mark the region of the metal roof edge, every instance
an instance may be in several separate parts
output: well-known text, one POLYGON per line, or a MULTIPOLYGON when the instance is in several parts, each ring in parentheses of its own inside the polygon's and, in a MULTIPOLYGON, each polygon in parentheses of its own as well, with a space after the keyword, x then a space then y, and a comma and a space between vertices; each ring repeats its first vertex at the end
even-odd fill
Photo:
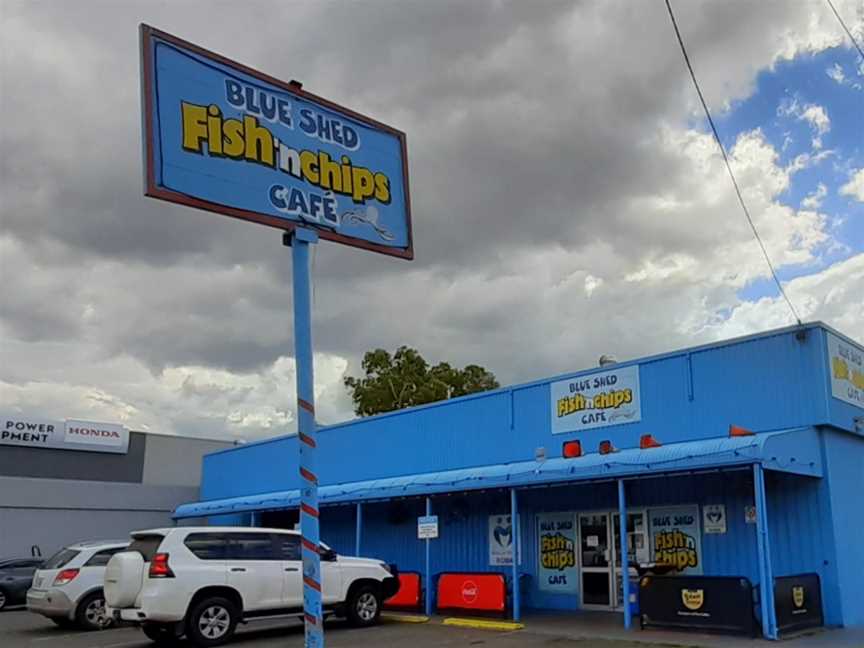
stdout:
MULTIPOLYGON (((651 449, 628 448, 612 455, 589 454, 581 458, 565 459, 559 457, 541 462, 529 461, 500 464, 326 485, 320 487, 321 505, 404 496, 408 497, 451 492, 562 483, 569 481, 586 481, 606 477, 622 478, 666 472, 670 473, 715 467, 722 468, 745 464, 762 463, 767 469, 817 477, 823 476, 818 431, 812 425, 764 432, 752 436, 738 437, 720 437, 682 442, 651 449), (789 450, 789 441, 805 452, 792 454, 789 450), (379 498, 367 496, 377 490, 381 491, 379 498), (581 480, 577 472, 581 467, 583 475, 581 480), (653 456, 655 461, 645 461, 653 456)), ((293 507, 299 499, 299 488, 281 491, 182 504, 175 508, 174 519, 293 507)))

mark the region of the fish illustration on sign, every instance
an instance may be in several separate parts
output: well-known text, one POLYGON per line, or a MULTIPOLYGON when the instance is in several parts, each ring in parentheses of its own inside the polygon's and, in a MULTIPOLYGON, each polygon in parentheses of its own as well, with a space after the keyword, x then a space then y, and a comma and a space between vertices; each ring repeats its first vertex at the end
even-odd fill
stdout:
POLYGON ((381 239, 387 241, 391 241, 395 239, 395 235, 388 230, 383 226, 379 224, 379 213, 377 208, 372 205, 368 205, 364 211, 357 209, 346 211, 342 216, 342 222, 346 222, 352 224, 366 224, 373 228, 381 239))

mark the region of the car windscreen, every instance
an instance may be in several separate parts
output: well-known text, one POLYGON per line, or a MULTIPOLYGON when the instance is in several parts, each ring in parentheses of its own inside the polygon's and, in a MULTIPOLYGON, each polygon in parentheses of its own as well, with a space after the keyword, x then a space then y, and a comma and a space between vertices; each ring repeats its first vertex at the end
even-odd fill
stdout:
POLYGON ((135 536, 132 541, 127 550, 140 552, 145 562, 150 562, 157 551, 159 546, 164 538, 164 536, 156 534, 148 535, 135 536))
POLYGON ((80 553, 79 551, 67 548, 64 548, 57 552, 42 565, 40 569, 59 569, 66 565, 80 553))

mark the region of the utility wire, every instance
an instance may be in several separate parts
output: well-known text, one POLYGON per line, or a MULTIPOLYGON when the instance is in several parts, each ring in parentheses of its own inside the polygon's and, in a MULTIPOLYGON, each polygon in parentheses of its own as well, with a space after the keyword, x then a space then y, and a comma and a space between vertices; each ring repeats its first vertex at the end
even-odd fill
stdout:
POLYGON ((802 322, 792 303, 788 297, 777 275, 767 251, 743 198, 742 193, 735 177, 726 151, 712 117, 694 72, 669 0, 664 0, 686 64, 715 139, 719 147, 728 172, 740 204, 764 257, 780 293, 786 302, 792 314, 800 326, 802 322))
POLYGON ((858 51, 861 56, 862 60, 864 60, 864 52, 859 44, 851 32, 848 28, 832 2, 832 0, 827 0, 827 2, 837 19, 845 31, 851 41, 853 45, 858 51))

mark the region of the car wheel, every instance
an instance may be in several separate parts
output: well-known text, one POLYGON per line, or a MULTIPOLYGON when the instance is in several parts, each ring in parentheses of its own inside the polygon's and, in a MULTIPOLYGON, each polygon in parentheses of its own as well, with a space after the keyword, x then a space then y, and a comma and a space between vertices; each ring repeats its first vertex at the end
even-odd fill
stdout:
POLYGON ((222 597, 205 598, 196 604, 187 618, 186 633, 187 637, 196 645, 204 647, 218 646, 229 640, 233 635, 239 619, 239 612, 231 601, 222 597))
POLYGON ((1 611, 7 606, 8 602, 8 598, 6 593, 1 587, 0 589, 0 611, 1 611))
POLYGON ((145 635, 158 646, 173 646, 179 638, 175 625, 171 624, 158 624, 150 623, 142 625, 142 630, 145 635))
POLYGON ((370 626, 376 623, 380 617, 381 607, 381 599, 379 589, 372 585, 364 585, 355 589, 352 593, 347 603, 347 616, 352 625, 360 627, 370 626))
POLYGON ((75 616, 78 626, 83 629, 92 631, 104 629, 111 625, 112 620, 106 613, 104 594, 100 591, 96 591, 83 598, 78 605, 75 616))

